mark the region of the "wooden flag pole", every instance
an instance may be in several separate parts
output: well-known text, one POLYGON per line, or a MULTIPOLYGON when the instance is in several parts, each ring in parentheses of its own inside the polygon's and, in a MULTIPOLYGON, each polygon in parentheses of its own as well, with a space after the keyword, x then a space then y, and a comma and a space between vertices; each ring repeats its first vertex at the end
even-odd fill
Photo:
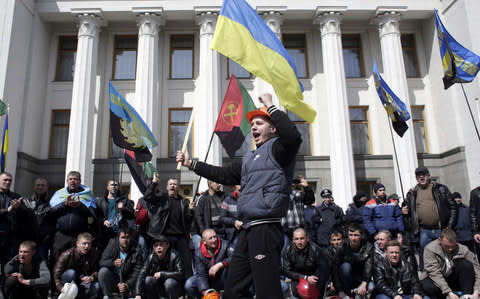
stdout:
MULTIPOLYGON (((185 153, 186 149, 187 151, 187 146, 192 126, 195 116, 196 109, 198 105, 199 99, 198 101, 199 96, 197 96, 201 94, 200 90, 201 91, 203 92, 206 72, 207 67, 209 64, 210 59, 212 55, 213 50, 210 50, 208 54, 207 61, 204 65, 202 71, 199 75, 199 79, 198 89, 195 93, 194 100, 194 104, 192 110, 191 116, 189 122, 181 151, 185 153)), ((181 170, 182 163, 178 161, 177 166, 177 170, 181 170)))

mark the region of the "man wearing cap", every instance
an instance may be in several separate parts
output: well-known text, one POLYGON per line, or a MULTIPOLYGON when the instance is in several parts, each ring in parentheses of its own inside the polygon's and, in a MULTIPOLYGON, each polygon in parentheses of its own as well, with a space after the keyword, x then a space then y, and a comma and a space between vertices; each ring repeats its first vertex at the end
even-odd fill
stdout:
POLYGON ((387 199, 385 187, 382 183, 376 183, 374 186, 374 192, 375 196, 369 201, 367 202, 363 211, 363 218, 364 226, 372 240, 379 230, 387 230, 391 232, 393 237, 397 237, 403 233, 404 229, 402 214, 400 209, 395 201, 391 199, 387 199))
POLYGON ((454 229, 457 219, 457 206, 447 186, 436 182, 432 182, 428 168, 424 166, 420 166, 415 171, 416 179, 418 184, 409 190, 406 196, 406 203, 408 207, 408 214, 403 216, 410 217, 411 229, 414 235, 419 235, 420 254, 423 255, 423 251, 427 244, 434 240, 439 238, 441 230, 447 227, 454 229))
POLYGON ((315 207, 316 211, 314 218, 314 221, 316 233, 316 242, 322 249, 326 249, 329 245, 331 233, 335 230, 341 230, 344 223, 344 213, 341 207, 337 206, 334 202, 331 190, 324 188, 320 194, 323 200, 323 202, 315 207))
POLYGON ((217 167, 194 160, 190 160, 187 152, 177 152, 176 160, 203 177, 227 185, 234 185, 241 184, 242 191, 238 200, 238 208, 239 218, 243 224, 229 269, 224 296, 228 298, 249 297, 249 288, 253 280, 257 298, 276 299, 282 297, 280 282, 280 253, 283 243, 283 233, 280 220, 287 213, 296 155, 302 141, 301 136, 295 125, 285 113, 276 108, 273 104, 271 94, 263 94, 258 99, 265 106, 258 110, 250 111, 246 116, 251 125, 251 131, 257 149, 249 153, 240 161, 235 159, 232 164, 222 167, 217 167))

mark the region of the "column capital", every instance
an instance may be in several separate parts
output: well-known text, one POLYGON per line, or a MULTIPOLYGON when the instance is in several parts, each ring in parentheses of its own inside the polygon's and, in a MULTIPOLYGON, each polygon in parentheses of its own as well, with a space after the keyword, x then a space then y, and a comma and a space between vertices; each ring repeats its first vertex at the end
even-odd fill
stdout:
POLYGON ((283 24, 284 16, 283 11, 275 10, 259 10, 259 12, 262 18, 272 31, 278 36, 281 34, 281 27, 283 24))
POLYGON ((391 34, 400 34, 399 24, 400 25, 401 16, 400 12, 396 11, 378 11, 377 9, 377 14, 374 20, 378 23, 379 27, 379 32, 380 38, 381 38, 386 35, 391 34))
POLYGON ((199 12, 196 16, 196 22, 200 27, 200 36, 207 35, 213 35, 215 30, 216 24, 218 17, 218 12, 216 11, 199 11, 199 12))
POLYGON ((313 23, 321 25, 320 26, 321 35, 324 36, 330 34, 336 34, 341 35, 341 30, 340 25, 343 18, 341 13, 337 11, 328 11, 328 12, 317 10, 317 13, 313 23))
POLYGON ((139 36, 148 35, 157 36, 159 31, 160 27, 161 26, 165 25, 165 21, 163 15, 163 8, 149 9, 135 9, 135 8, 131 10, 134 12, 139 30, 139 36))
POLYGON ((98 14, 83 12, 85 13, 80 13, 75 16, 78 18, 78 26, 79 28, 78 33, 78 37, 93 37, 97 36, 101 26, 105 24, 104 23, 103 18, 99 15, 98 14))

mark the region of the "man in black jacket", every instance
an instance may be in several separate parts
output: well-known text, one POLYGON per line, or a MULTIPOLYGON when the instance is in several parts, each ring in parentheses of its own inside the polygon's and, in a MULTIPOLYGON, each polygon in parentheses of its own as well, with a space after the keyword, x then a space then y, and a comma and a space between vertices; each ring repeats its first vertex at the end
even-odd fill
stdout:
POLYGON ((132 297, 135 293, 135 287, 138 276, 143 265, 142 249, 131 241, 132 235, 131 230, 125 227, 121 227, 118 234, 118 241, 114 239, 111 239, 104 251, 99 264, 100 268, 98 276, 99 276, 99 282, 104 294, 110 298, 113 298, 113 293, 118 293, 127 294, 127 297, 132 297))
POLYGON ((285 250, 283 256, 283 267, 286 277, 291 278, 291 286, 292 294, 296 297, 300 297, 297 290, 297 286, 300 278, 304 278, 309 283, 316 286, 320 293, 323 293, 330 273, 330 267, 327 259, 318 245, 309 241, 306 231, 302 228, 297 228, 293 233, 293 242, 288 245, 285 250))
MULTIPOLYGON (((154 173, 152 183, 148 186, 144 195, 144 199, 146 203, 149 217, 149 221, 147 229, 147 234, 150 240, 157 239, 161 236, 167 237, 169 241, 169 246, 176 250, 181 257, 184 266, 185 278, 189 277, 193 274, 192 267, 192 259, 189 245, 190 240, 189 238, 190 226, 193 219, 193 212, 194 206, 190 202, 179 195, 178 193, 180 186, 178 179, 170 178, 167 182, 166 193, 159 193, 155 192, 160 178, 158 173, 154 173)), ((146 244, 152 244, 150 241, 146 244)))
POLYGON ((316 233, 316 243, 323 249, 328 248, 331 233, 335 230, 342 230, 344 223, 344 213, 341 207, 340 207, 334 203, 334 199, 331 190, 324 188, 320 194, 322 198, 323 202, 315 207, 316 212, 314 217, 314 221, 316 233))
POLYGON ((139 275, 136 285, 136 299, 149 299, 158 298, 159 295, 163 297, 168 297, 168 299, 178 299, 183 293, 182 284, 184 280, 184 269, 182 261, 179 255, 174 249, 170 248, 169 239, 164 236, 160 235, 153 242, 153 253, 150 254, 139 275))
POLYGON ((185 288, 188 295, 194 296, 199 298, 203 295, 210 289, 214 289, 217 291, 223 290, 225 280, 226 270, 230 262, 233 251, 233 249, 230 245, 229 241, 220 238, 213 229, 208 229, 208 228, 203 231, 200 246, 195 252, 195 256, 194 257, 196 274, 188 279, 185 284, 185 288))
POLYGON ((50 281, 50 272, 45 261, 36 253, 36 244, 32 241, 25 241, 20 244, 18 255, 16 256, 6 264, 4 271, 6 278, 4 287, 6 298, 10 299, 19 298, 30 298, 43 299, 47 298, 50 281))
MULTIPOLYGON (((421 257, 427 244, 434 240, 439 238, 441 230, 447 227, 454 230, 457 220, 457 206, 447 186, 434 182, 432 182, 428 168, 424 166, 420 166, 415 171, 415 173, 418 184, 409 190, 406 196, 406 200, 409 214, 404 216, 411 218, 410 224, 413 234, 419 236, 419 252, 421 257)), ((421 263, 422 265, 422 258, 420 258, 421 263)))
POLYGON ((387 242, 386 247, 386 256, 377 261, 374 266, 374 276, 375 288, 378 293, 376 299, 390 299, 408 296, 413 297, 413 299, 422 299, 423 293, 416 271, 412 268, 412 265, 402 258, 402 253, 401 244, 396 240, 387 242))
POLYGON ((473 237, 475 242, 475 246, 477 254, 480 258, 480 186, 477 187, 471 191, 470 196, 470 202, 469 207, 471 224, 471 228, 473 233, 473 237))
POLYGON ((208 190, 204 192, 199 198, 195 210, 195 220, 199 230, 199 232, 203 232, 205 229, 210 228, 214 230, 222 239, 226 240, 225 224, 221 220, 221 208, 225 195, 221 190, 221 184, 208 180, 208 190))
POLYGON ((274 106, 271 94, 266 93, 259 97, 259 101, 265 106, 260 109, 251 111, 245 115, 251 126, 251 132, 257 148, 243 157, 242 161, 234 160, 232 164, 222 167, 218 167, 190 159, 187 152, 178 151, 176 160, 203 177, 227 185, 242 185, 242 191, 238 200, 239 217, 243 224, 235 249, 228 275, 224 294, 225 298, 237 298, 249 295, 249 289, 253 280, 257 298, 268 299, 276 299, 281 298, 282 294, 280 283, 280 252, 283 245, 283 231, 279 220, 286 215, 296 159, 295 158, 302 141, 300 132, 286 114, 274 106))
POLYGON ((371 244, 362 239, 363 234, 361 228, 356 224, 350 224, 348 228, 348 240, 341 245, 337 250, 334 260, 333 273, 332 275, 335 288, 339 293, 339 298, 343 298, 348 295, 351 296, 351 290, 357 289, 356 293, 360 296, 366 296, 367 292, 371 293, 374 287, 373 284, 369 284, 372 276, 373 258, 374 250, 371 244))

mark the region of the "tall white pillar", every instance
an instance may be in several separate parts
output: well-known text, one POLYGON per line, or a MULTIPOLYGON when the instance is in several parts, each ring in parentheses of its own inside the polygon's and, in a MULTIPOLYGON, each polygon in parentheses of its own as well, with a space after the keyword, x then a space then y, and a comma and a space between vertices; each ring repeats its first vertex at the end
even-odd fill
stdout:
POLYGON ((93 126, 94 112, 95 80, 97 67, 98 47, 98 36, 101 19, 98 14, 88 13, 82 13, 78 15, 79 26, 74 78, 73 83, 68 142, 67 148, 66 167, 66 173, 73 170, 79 171, 82 175, 82 183, 86 185, 91 185, 92 179, 91 174, 92 164, 93 126))
POLYGON ((330 162, 332 186, 333 195, 337 204, 343 208, 346 209, 356 191, 356 187, 350 127, 349 109, 346 90, 346 79, 344 69, 344 65, 340 26, 341 22, 341 14, 333 11, 325 12, 318 11, 315 22, 320 24, 324 73, 325 78, 326 94, 325 100, 328 101, 328 114, 330 133, 330 162))
MULTIPOLYGON (((162 15, 162 9, 149 10, 147 11, 134 11, 139 29, 138 38, 137 61, 135 88, 135 99, 132 105, 152 131, 157 140, 160 140, 158 127, 159 121, 158 105, 159 97, 159 80, 158 59, 159 27, 165 24, 162 15)), ((131 184, 131 198, 136 200, 142 196, 132 177, 131 184)), ((155 147, 152 151, 152 164, 156 166, 157 149, 155 147)))
MULTIPOLYGON (((388 12, 376 15, 379 23, 379 34, 381 47, 383 68, 383 77, 392 90, 406 105, 407 109, 411 112, 408 94, 408 89, 401 44, 401 36, 399 28, 400 14, 397 12, 388 12)), ((403 195, 405 195, 409 188, 416 184, 414 172, 418 164, 415 143, 412 119, 407 122, 409 128, 405 133, 403 137, 399 137, 395 132, 393 132, 397 155, 394 154, 394 168, 396 187, 396 192, 402 197, 402 190, 401 186, 403 185, 403 195)))
MULTIPOLYGON (((212 40, 216 25, 218 13, 210 11, 197 11, 196 21, 200 28, 199 75, 195 85, 196 90, 195 95, 199 99, 195 99, 196 103, 196 114, 194 124, 195 128, 194 145, 195 156, 204 161, 214 129, 223 98, 220 92, 220 82, 225 78, 221 76, 220 65, 220 58, 218 53, 210 49, 210 45, 212 40)), ((214 165, 222 165, 222 156, 223 152, 221 144, 218 138, 214 136, 210 150, 208 155, 207 162, 214 165)), ((207 189, 207 185, 206 180, 201 180, 200 184, 199 191, 203 191, 207 189)))
MULTIPOLYGON (((274 33, 281 42, 282 38, 281 28, 284 18, 282 13, 278 11, 268 10, 268 11, 261 13, 263 19, 268 26, 274 33)), ((259 82, 258 89, 260 93, 268 93, 272 94, 273 104, 285 112, 285 109, 280 103, 272 85, 265 81, 259 78, 259 82)))

